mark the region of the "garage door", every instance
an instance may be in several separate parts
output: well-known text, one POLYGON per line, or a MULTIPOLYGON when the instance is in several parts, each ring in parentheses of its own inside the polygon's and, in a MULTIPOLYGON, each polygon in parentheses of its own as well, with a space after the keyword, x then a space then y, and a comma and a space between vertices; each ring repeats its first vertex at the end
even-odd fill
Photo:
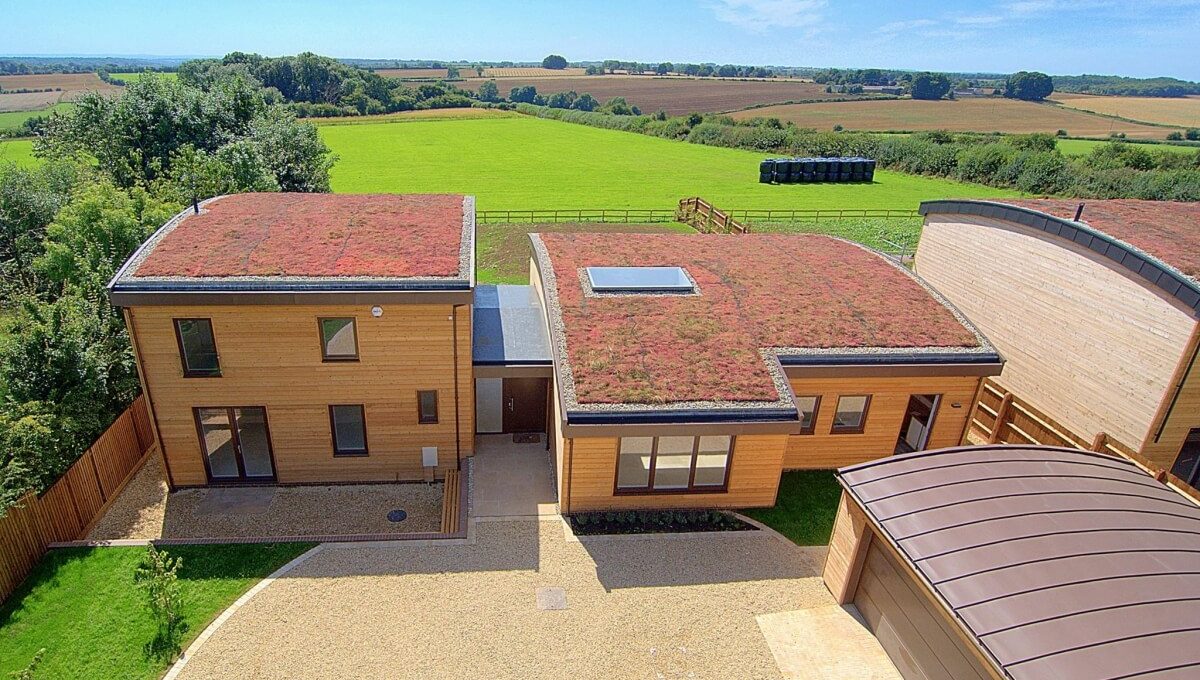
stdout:
POLYGON ((990 676, 936 609, 937 605, 910 579, 876 538, 871 542, 853 602, 905 680, 987 680, 990 676))

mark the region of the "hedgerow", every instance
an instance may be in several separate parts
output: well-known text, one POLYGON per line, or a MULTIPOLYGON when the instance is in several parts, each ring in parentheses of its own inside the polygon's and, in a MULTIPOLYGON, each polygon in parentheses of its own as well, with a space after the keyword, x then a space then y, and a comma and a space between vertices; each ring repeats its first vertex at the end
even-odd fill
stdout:
POLYGON ((882 168, 914 174, 937 176, 1040 194, 1095 198, 1200 201, 1200 149, 1194 154, 1169 153, 1118 140, 1097 146, 1090 155, 1069 158, 1056 149, 1056 137, 1044 134, 1014 135, 936 132, 922 132, 909 135, 883 135, 855 132, 824 132, 782 123, 778 119, 762 118, 736 121, 727 116, 694 114, 658 120, 646 115, 621 115, 550 108, 531 104, 517 104, 514 109, 526 115, 701 144, 796 156, 863 156, 876 159, 882 168))

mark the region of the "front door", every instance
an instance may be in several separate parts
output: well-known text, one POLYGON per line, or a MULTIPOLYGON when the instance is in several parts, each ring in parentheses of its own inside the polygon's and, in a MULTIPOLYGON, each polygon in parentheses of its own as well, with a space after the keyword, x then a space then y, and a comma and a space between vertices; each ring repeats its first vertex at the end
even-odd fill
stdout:
POLYGON ((201 451, 210 483, 274 482, 275 474, 265 407, 203 407, 194 410, 201 451))
POLYGON ((909 453, 926 449, 930 433, 940 400, 941 395, 911 395, 895 450, 896 454, 909 453))
POLYGON ((503 431, 515 433, 546 432, 546 419, 548 384, 548 378, 505 378, 503 382, 503 431))

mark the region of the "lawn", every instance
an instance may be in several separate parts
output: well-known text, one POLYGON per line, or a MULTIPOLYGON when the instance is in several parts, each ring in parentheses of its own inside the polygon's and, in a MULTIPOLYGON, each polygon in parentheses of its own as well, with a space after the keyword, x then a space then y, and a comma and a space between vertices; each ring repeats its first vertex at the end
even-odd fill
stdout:
MULTIPOLYGON (((146 548, 105 547, 51 550, 24 583, 0 608, 0 678, 27 665, 41 647, 47 650, 35 677, 89 679, 159 677, 173 659, 144 651, 156 632, 143 601, 143 592, 135 587, 132 575, 146 548)), ((184 605, 182 615, 187 626, 183 648, 219 614, 251 586, 309 548, 312 544, 279 544, 180 546, 167 549, 184 560, 179 575, 184 605)))
POLYGON ((529 284, 529 260, 531 256, 528 233, 584 232, 652 233, 671 232, 696 233, 690 226, 675 223, 640 225, 622 224, 578 223, 536 224, 483 224, 477 226, 476 240, 477 246, 477 282, 487 284, 529 284))
POLYGON ((32 155, 32 139, 17 139, 15 140, 0 140, 0 163, 10 162, 14 162, 18 165, 28 167, 35 165, 38 161, 32 155))
POLYGON ((402 124, 384 123, 320 127, 320 134, 340 159, 331 172, 333 189, 339 192, 450 192, 476 195, 478 209, 673 208, 681 198, 699 195, 726 209, 774 208, 785 209, 915 209, 923 199, 1010 196, 1015 192, 935 178, 880 171, 872 184, 768 185, 758 183, 757 164, 767 153, 705 146, 530 117, 468 120, 440 120, 402 124))
POLYGON ((833 471, 821 470, 786 471, 782 476, 776 504, 773 508, 744 510, 743 514, 769 526, 799 545, 827 545, 830 538, 842 489, 835 479, 833 471))

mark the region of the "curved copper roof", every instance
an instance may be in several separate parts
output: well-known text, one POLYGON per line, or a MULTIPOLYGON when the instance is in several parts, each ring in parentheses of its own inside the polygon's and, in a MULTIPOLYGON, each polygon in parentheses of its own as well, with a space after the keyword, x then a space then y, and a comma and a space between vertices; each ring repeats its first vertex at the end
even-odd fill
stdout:
POLYGON ((1053 678, 1200 677, 1200 507, 1123 460, 1092 452, 1045 447, 992 446, 956 448, 892 457, 839 470, 839 480, 875 524, 878 535, 894 546, 967 633, 1009 678, 1053 678))

